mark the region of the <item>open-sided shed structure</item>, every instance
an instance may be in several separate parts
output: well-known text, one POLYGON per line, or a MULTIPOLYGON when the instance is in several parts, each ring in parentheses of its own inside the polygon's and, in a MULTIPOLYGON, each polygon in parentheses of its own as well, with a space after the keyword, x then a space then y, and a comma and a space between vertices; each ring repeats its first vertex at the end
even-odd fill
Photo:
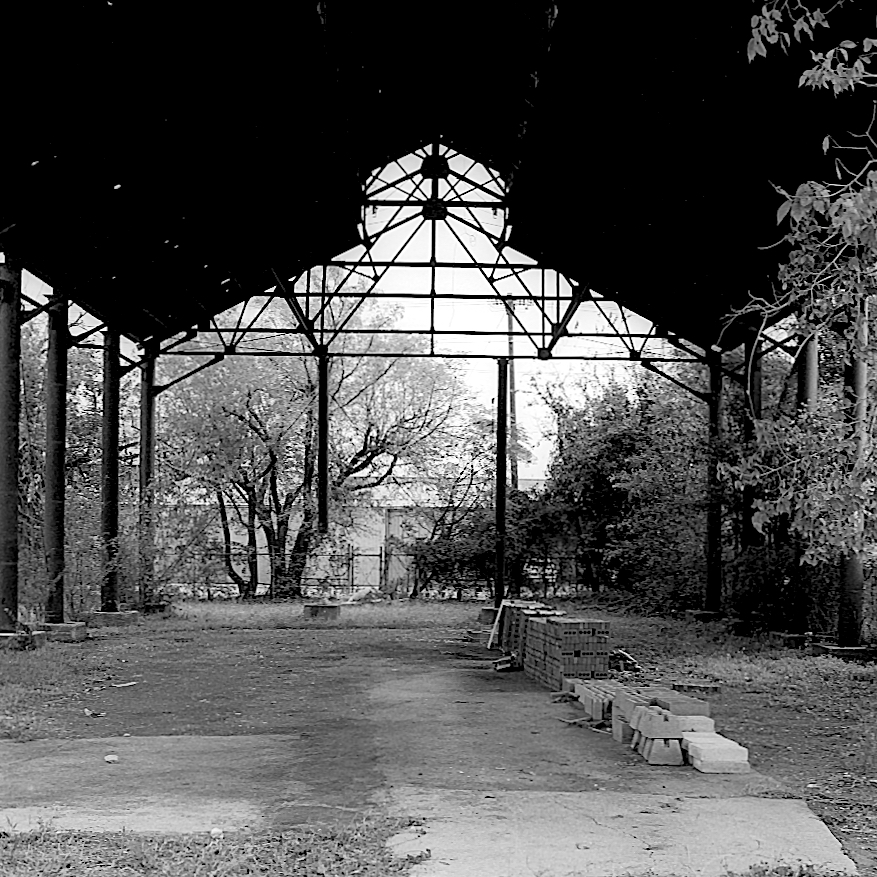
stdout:
MULTIPOLYGON (((16 390, 17 272, 25 268, 51 285, 59 302, 74 301, 102 320, 110 337, 126 336, 141 346, 144 396, 142 488, 148 496, 152 367, 160 346, 240 301, 358 244, 368 172, 425 145, 442 143, 495 169, 508 184, 502 198, 516 248, 660 324, 713 358, 715 401, 721 384, 720 354, 747 339, 747 320, 727 320, 754 293, 769 297, 778 252, 759 249, 776 242, 774 183, 791 186, 831 170, 819 147, 827 131, 863 127, 870 117, 863 101, 802 92, 796 88, 806 49, 747 64, 748 14, 719 4, 637 5, 449 0, 444 4, 312 2, 200 8, 158 1, 144 8, 105 0, 79 4, 18 4, 4 14, 4 128, 0 149, 0 249, 5 255, 0 327, 0 631, 14 627, 16 390)), ((67 328, 56 305, 53 312, 56 406, 63 406, 63 355, 67 328)), ((49 513, 62 513, 63 427, 59 452, 48 456, 49 513)), ((64 568, 48 526, 49 581, 58 582, 64 568)), ((111 347, 108 387, 117 379, 118 357, 111 347)))

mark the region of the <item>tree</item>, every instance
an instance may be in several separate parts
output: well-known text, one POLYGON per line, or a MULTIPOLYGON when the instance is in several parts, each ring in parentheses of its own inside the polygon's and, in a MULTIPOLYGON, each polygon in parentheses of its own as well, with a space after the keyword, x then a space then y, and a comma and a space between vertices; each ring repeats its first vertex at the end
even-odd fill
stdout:
MULTIPOLYGON (((874 361, 873 332, 869 333, 869 303, 877 287, 877 145, 873 113, 869 127, 845 142, 829 131, 821 144, 825 153, 834 152, 837 181, 803 179, 793 191, 778 187, 777 223, 787 229, 782 237, 789 253, 779 266, 779 287, 772 298, 755 298, 745 310, 758 313, 765 321, 793 312, 797 317, 802 339, 818 334, 833 347, 832 335, 840 339, 848 367, 847 392, 837 383, 826 385, 826 407, 818 412, 781 417, 759 425, 757 449, 734 472, 738 484, 757 484, 771 496, 759 505, 760 524, 783 518, 804 545, 801 561, 829 563, 844 554, 846 573, 840 592, 838 631, 845 644, 857 644, 870 634, 864 608, 867 585, 861 566, 873 541, 873 419, 863 417, 868 392, 863 381, 866 364, 874 361)), ((877 75, 869 68, 877 48, 876 34, 857 33, 846 39, 823 52, 811 52, 813 66, 802 72, 798 86, 832 90, 836 96, 877 85, 877 75)), ((766 45, 777 44, 786 49, 803 35, 816 41, 816 31, 838 18, 839 1, 827 13, 790 0, 771 0, 751 19, 752 35, 747 52, 750 61, 767 54, 766 45)), ((858 24, 848 17, 840 19, 846 27, 858 24)))
MULTIPOLYGON (((244 596, 253 596, 258 583, 257 531, 264 535, 270 560, 272 590, 277 595, 300 595, 307 558, 319 541, 316 524, 317 375, 314 361, 298 338, 287 339, 289 356, 229 359, 175 386, 165 406, 167 463, 190 482, 193 494, 212 495, 217 504, 224 535, 226 568, 244 596), (247 531, 247 577, 234 568, 229 506, 247 531)), ((435 360, 379 356, 388 345, 377 336, 368 336, 365 341, 344 337, 328 366, 331 399, 330 464, 331 501, 336 509, 362 498, 403 471, 410 473, 424 467, 440 449, 454 423, 455 402, 461 394, 453 369, 435 360)), ((377 328, 388 325, 394 315, 375 308, 341 314, 334 319, 349 318, 353 326, 377 328)), ((412 341, 410 353, 418 353, 412 341)))
POLYGON ((705 412, 703 404, 692 395, 648 373, 636 372, 625 382, 615 377, 581 386, 581 401, 572 402, 555 392, 550 396, 558 423, 556 451, 551 465, 547 496, 562 509, 568 533, 577 550, 579 566, 593 586, 606 585, 640 594, 644 604, 664 607, 697 602, 704 569, 702 532, 705 518, 705 412))

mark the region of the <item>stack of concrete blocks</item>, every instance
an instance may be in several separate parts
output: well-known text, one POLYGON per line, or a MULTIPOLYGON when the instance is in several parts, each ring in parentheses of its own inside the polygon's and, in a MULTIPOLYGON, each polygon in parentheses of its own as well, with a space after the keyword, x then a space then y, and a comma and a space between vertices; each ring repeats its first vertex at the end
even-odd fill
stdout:
POLYGON ((584 680, 608 678, 609 646, 609 622, 597 619, 548 617, 547 622, 547 643, 546 660, 549 676, 557 682, 556 689, 561 688, 563 678, 570 677, 584 680))
POLYGON ((596 722, 611 723, 613 702, 617 692, 622 687, 620 683, 611 681, 593 680, 584 680, 573 678, 564 678, 563 689, 575 694, 587 717, 596 722))
POLYGON ((749 771, 748 749, 716 732, 714 721, 709 715, 710 710, 708 702, 675 691, 657 688, 635 690, 620 686, 613 697, 612 714, 613 738, 619 742, 627 743, 652 765, 680 765, 689 763, 699 771, 707 773, 744 773, 749 771))
POLYGON ((557 615, 531 615, 524 612, 525 630, 523 636, 523 662, 525 673, 536 681, 554 690, 562 689, 564 677, 587 680, 608 678, 609 638, 609 621, 581 618, 570 618, 557 615))
POLYGON ((523 666, 526 649, 527 619, 533 617, 562 616, 565 612, 558 610, 553 610, 543 604, 524 601, 510 601, 510 605, 505 606, 501 623, 500 644, 504 653, 512 655, 517 666, 523 666))
POLYGON ((546 660, 547 638, 547 619, 529 615, 526 619, 526 642, 523 665, 525 674, 540 684, 556 690, 556 683, 549 678, 546 660))

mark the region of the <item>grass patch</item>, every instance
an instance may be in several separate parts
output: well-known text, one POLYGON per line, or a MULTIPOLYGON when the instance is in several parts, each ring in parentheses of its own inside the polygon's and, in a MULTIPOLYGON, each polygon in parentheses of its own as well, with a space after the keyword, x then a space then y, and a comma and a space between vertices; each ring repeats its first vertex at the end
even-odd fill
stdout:
POLYGON ((47 729, 45 721, 39 714, 45 701, 66 692, 88 674, 94 662, 93 658, 78 645, 62 645, 51 643, 32 651, 0 650, 0 738, 23 740, 33 739, 44 735, 47 729))
POLYGON ((171 836, 139 835, 125 832, 101 834, 73 832, 54 832, 47 828, 40 831, 15 835, 0 836, 0 873, 5 877, 33 877, 62 874, 87 874, 91 877, 133 877, 147 874, 180 877, 233 877, 258 874, 292 877, 385 877, 407 874, 424 856, 397 858, 386 848, 387 839, 412 825, 409 819, 371 818, 339 829, 308 829, 276 835, 231 836, 215 839, 205 835, 171 836))
POLYGON ((250 603, 184 602, 176 605, 172 617, 147 622, 160 628, 184 630, 233 628, 244 629, 294 629, 357 628, 428 629, 476 625, 480 605, 453 601, 432 603, 405 600, 358 604, 341 604, 341 617, 336 620, 317 620, 303 617, 303 603, 250 603))

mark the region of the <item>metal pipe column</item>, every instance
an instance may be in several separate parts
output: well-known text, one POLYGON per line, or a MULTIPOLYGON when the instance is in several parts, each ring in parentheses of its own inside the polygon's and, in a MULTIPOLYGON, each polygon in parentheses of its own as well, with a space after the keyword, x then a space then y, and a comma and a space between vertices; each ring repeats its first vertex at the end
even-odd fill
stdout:
MULTIPOLYGON (((762 373, 761 346, 757 334, 753 331, 746 339, 744 347, 745 353, 745 390, 746 408, 744 415, 744 440, 748 447, 755 442, 755 423, 762 418, 762 373)), ((741 539, 743 547, 757 547, 763 544, 763 538, 753 524, 752 519, 755 510, 756 491, 753 486, 748 486, 743 489, 743 506, 744 512, 741 539)))
MULTIPOLYGON (((867 302, 862 302, 854 316, 856 323, 855 337, 849 352, 849 362, 845 370, 845 391, 849 405, 848 417, 855 440, 855 471, 853 476, 859 489, 863 490, 861 467, 865 460, 867 437, 867 393, 868 377, 866 360, 868 340, 868 313, 867 302)), ((843 646, 858 646, 862 644, 865 583, 862 553, 856 550, 849 550, 844 558, 838 610, 838 645, 843 646)), ((865 524, 861 512, 857 518, 855 525, 860 533, 865 524)))
POLYGON ((101 590, 101 612, 118 612, 118 555, 119 513, 119 418, 120 396, 119 333, 109 328, 105 334, 103 360, 102 476, 101 528, 104 551, 104 565, 101 590))
POLYGON ((155 432, 155 360, 156 350, 154 344, 144 348, 144 359, 141 369, 140 392, 139 481, 138 551, 139 555, 140 599, 141 604, 152 603, 154 586, 154 561, 155 547, 154 500, 155 432))
POLYGON ((17 626, 18 596, 18 464, 20 396, 20 316, 21 272, 7 254, 4 261, 0 261, 0 633, 14 633, 17 626))
POLYGON ((68 304, 64 295, 57 295, 48 312, 48 338, 45 387, 46 421, 46 450, 44 468, 45 499, 44 508, 44 544, 48 585, 45 620, 50 623, 64 623, 65 561, 65 505, 66 411, 68 331, 68 304))
POLYGON ((818 335, 813 333, 803 344, 798 356, 798 374, 797 403, 800 411, 813 412, 818 401, 819 377, 819 344, 818 335))
POLYGON ((328 505, 329 483, 329 449, 328 445, 329 429, 328 404, 329 400, 328 369, 329 360, 328 351, 325 345, 320 345, 317 349, 318 371, 318 406, 317 477, 318 531, 322 534, 328 533, 329 524, 328 505))
POLYGON ((707 478, 707 500, 706 545, 707 577, 705 599, 705 610, 719 613, 722 609, 723 587, 722 538, 722 500, 719 476, 719 458, 722 435, 723 391, 722 354, 710 350, 707 357, 710 383, 708 399, 709 420, 707 478))
POLYGON ((506 518, 507 487, 506 482, 507 460, 507 429, 508 367, 509 362, 507 358, 498 358, 498 365, 496 447, 495 523, 495 572, 494 605, 499 608, 505 595, 506 518))

